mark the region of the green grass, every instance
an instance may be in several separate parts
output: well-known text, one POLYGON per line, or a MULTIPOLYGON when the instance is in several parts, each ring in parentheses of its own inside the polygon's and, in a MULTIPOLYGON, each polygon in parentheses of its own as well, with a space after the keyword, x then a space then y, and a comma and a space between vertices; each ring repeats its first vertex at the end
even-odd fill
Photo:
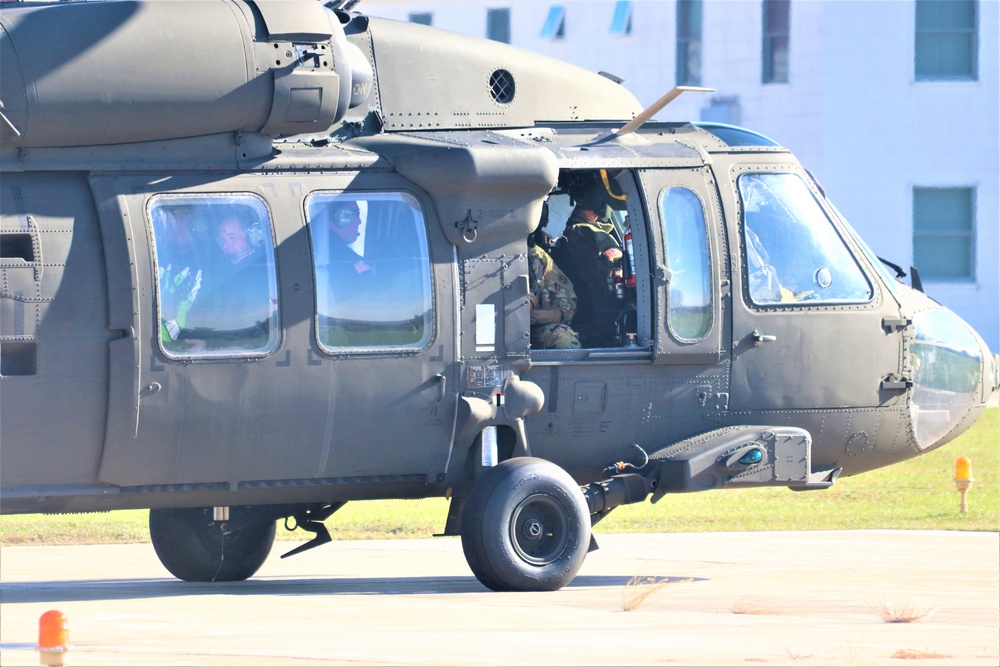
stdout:
MULTIPOLYGON (((964 435, 940 449, 902 463, 854 477, 842 478, 831 489, 797 493, 781 487, 668 495, 657 504, 641 503, 619 508, 597 526, 596 533, 865 529, 927 529, 1000 531, 1000 408, 991 408, 964 435), (976 482, 968 496, 969 510, 965 515, 959 514, 959 495, 953 484, 954 460, 963 455, 971 459, 976 482)), ((0 517, 0 545, 31 544, 74 544, 148 542, 146 510, 89 514, 61 515, 16 515, 0 517)), ((442 531, 449 503, 443 498, 414 501, 370 501, 350 503, 326 522, 334 539, 423 538, 442 531)), ((279 531, 279 539, 304 539, 306 533, 279 531)))

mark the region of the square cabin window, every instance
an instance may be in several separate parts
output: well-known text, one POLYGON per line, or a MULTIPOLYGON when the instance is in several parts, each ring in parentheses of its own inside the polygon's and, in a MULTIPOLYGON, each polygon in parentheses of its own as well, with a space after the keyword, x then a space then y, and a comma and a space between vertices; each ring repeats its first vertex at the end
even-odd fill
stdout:
POLYGON ((914 62, 915 66, 915 80, 920 81, 942 81, 947 80, 968 81, 977 80, 978 41, 978 3, 974 0, 916 0, 916 6, 914 62))
POLYGON ((431 12, 417 12, 413 13, 410 13, 408 18, 409 22, 428 26, 432 25, 433 16, 431 12))
POLYGON ((922 278, 929 280, 963 282, 975 280, 974 262, 975 252, 974 220, 975 216, 975 189, 968 187, 946 188, 915 187, 913 191, 913 263, 919 270, 922 278))
POLYGON ((326 351, 334 354, 416 350, 423 349, 430 342, 433 332, 431 273, 424 217, 418 201, 410 194, 398 192, 316 192, 307 197, 306 208, 315 265, 317 301, 316 323, 318 343, 326 351))
POLYGON ((155 195, 147 206, 154 241, 160 347, 171 358, 263 357, 276 348, 280 340, 275 255, 269 212, 263 200, 252 194, 155 195))

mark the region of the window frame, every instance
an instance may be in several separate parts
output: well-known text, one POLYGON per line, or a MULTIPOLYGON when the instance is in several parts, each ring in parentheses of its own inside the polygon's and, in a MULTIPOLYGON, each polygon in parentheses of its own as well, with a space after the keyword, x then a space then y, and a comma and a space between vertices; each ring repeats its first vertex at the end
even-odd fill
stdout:
POLYGON ((702 0, 677 0, 676 13, 676 50, 675 71, 676 85, 685 85, 700 86, 702 81, 702 54, 703 20, 704 4, 702 0), (690 50, 692 46, 696 46, 697 54, 697 67, 695 72, 691 65, 692 60, 690 50), (692 19, 695 15, 697 24, 696 30, 692 29, 692 19))
POLYGON ((978 244, 976 218, 977 220, 978 191, 975 185, 951 185, 947 186, 912 186, 912 254, 913 266, 920 270, 921 278, 928 282, 941 283, 968 284, 977 282, 977 267, 976 263, 978 244), (917 225, 918 212, 917 199, 918 192, 945 191, 966 191, 969 197, 968 204, 968 229, 963 231, 924 230, 918 232, 917 225), (967 275, 941 276, 930 273, 923 267, 917 257, 917 237, 940 239, 944 238, 953 239, 961 238, 967 242, 966 248, 968 253, 968 271, 967 275))
POLYGON ((611 22, 610 31, 611 35, 619 37, 626 37, 632 35, 632 11, 633 9, 631 0, 616 0, 615 7, 611 22))
MULTIPOLYGON (((435 293, 434 264, 432 257, 431 240, 428 228, 426 207, 420 197, 414 192, 404 189, 387 189, 341 190, 324 188, 310 191, 303 199, 303 213, 309 239, 311 268, 314 289, 313 298, 313 338, 318 348, 330 356, 346 357, 381 355, 418 355, 430 348, 437 338, 437 299, 435 293), (334 200, 339 198, 355 202, 369 200, 389 201, 394 194, 398 201, 409 205, 419 217, 413 221, 422 252, 424 301, 427 306, 424 324, 425 332, 422 340, 416 344, 404 345, 338 346, 324 343, 320 336, 320 284, 315 223, 310 212, 310 203, 316 196, 329 196, 334 200)), ((365 227, 369 224, 366 218, 365 227)))
POLYGON ((550 5, 546 18, 539 35, 541 39, 557 40, 561 40, 565 38, 565 22, 566 10, 565 5, 559 4, 550 5))
POLYGON ((977 82, 979 78, 979 63, 980 21, 981 13, 979 0, 950 0, 941 6, 959 6, 959 1, 970 2, 973 12, 973 25, 968 28, 957 28, 921 27, 920 22, 921 6, 926 7, 928 2, 936 2, 940 0, 914 0, 914 21, 913 70, 914 82, 918 83, 939 82, 977 82), (970 39, 970 71, 966 74, 955 75, 943 74, 939 72, 933 73, 920 72, 920 61, 921 37, 968 35, 970 39))
POLYGON ((495 41, 508 44, 512 44, 512 32, 511 9, 508 7, 497 7, 486 9, 486 38, 495 41), (495 34, 496 23, 494 19, 498 17, 506 17, 502 24, 505 32, 506 39, 500 39, 501 35, 495 34))
POLYGON ((175 361, 191 362, 259 359, 268 357, 282 347, 283 333, 281 319, 281 292, 278 277, 277 251, 275 241, 274 216, 266 199, 255 192, 237 191, 221 191, 217 192, 161 192, 150 195, 144 204, 149 240, 151 268, 155 286, 154 304, 157 321, 156 334, 157 347, 166 358, 175 361), (243 351, 230 349, 219 352, 206 349, 180 354, 165 347, 162 334, 164 316, 160 269, 161 253, 157 238, 153 213, 154 205, 163 200, 227 199, 255 200, 266 217, 268 238, 261 245, 266 254, 268 274, 269 300, 271 304, 268 320, 270 330, 267 347, 243 351))
POLYGON ((791 59, 791 0, 762 0, 762 61, 761 78, 762 84, 786 84, 790 82, 791 59), (777 61, 775 43, 782 38, 786 39, 784 48, 785 58, 783 78, 781 72, 776 72, 777 61), (784 26, 778 29, 770 25, 770 10, 772 8, 783 8, 782 15, 784 26))
POLYGON ((716 291, 714 287, 711 240, 706 203, 698 191, 687 185, 678 184, 665 186, 657 196, 657 206, 664 240, 662 261, 672 277, 668 282, 666 293, 665 324, 670 335, 681 343, 696 343, 704 340, 711 335, 716 325, 716 291), (679 190, 690 194, 698 204, 701 218, 701 233, 698 238, 702 243, 699 249, 702 253, 701 262, 703 288, 707 291, 708 300, 700 307, 707 310, 709 315, 707 326, 699 336, 689 337, 680 335, 673 325, 674 305, 674 281, 672 275, 675 269, 680 268, 685 272, 692 267, 686 266, 672 266, 670 261, 671 241, 667 223, 667 211, 664 207, 667 193, 675 190, 679 190))
POLYGON ((824 205, 823 198, 818 195, 811 180, 804 175, 794 170, 782 170, 750 169, 739 174, 734 185, 739 205, 739 238, 741 261, 741 276, 744 302, 753 309, 766 311, 810 308, 821 309, 862 306, 874 303, 878 296, 876 282, 866 269, 861 257, 866 254, 852 243, 853 237, 838 225, 840 219, 824 205), (807 192, 848 255, 860 276, 868 286, 868 296, 864 299, 843 299, 772 301, 758 301, 752 296, 750 284, 750 264, 747 248, 747 213, 742 182, 745 178, 762 176, 793 176, 801 182, 807 192))

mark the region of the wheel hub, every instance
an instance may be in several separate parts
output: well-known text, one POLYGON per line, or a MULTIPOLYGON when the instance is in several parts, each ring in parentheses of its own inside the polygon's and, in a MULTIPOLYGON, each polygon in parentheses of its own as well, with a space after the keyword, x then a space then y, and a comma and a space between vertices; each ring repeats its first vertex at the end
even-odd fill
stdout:
POLYGON ((524 499, 514 510, 510 527, 510 534, 512 545, 519 556, 528 563, 541 566, 555 561, 561 556, 567 546, 569 521, 566 509, 553 497, 543 494, 534 494, 524 499))

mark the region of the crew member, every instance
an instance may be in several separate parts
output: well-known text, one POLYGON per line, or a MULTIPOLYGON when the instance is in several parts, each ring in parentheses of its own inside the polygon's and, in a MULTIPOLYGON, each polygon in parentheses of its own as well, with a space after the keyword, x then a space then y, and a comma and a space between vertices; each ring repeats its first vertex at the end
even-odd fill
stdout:
POLYGON ((329 226, 329 271, 330 293, 335 298, 346 298, 356 293, 358 289, 369 283, 373 275, 373 267, 350 246, 358 240, 360 234, 361 218, 359 207, 356 201, 339 201, 331 204, 327 210, 329 226))
POLYGON ((611 224, 607 206, 600 195, 600 184, 591 178, 572 187, 570 194, 575 203, 575 208, 567 222, 563 235, 557 242, 552 257, 568 276, 576 291, 578 302, 574 323, 584 347, 604 347, 617 345, 615 330, 615 320, 622 306, 615 293, 614 279, 621 276, 622 249, 613 235, 614 228, 611 224))
POLYGON ((274 304, 271 297, 268 262, 263 251, 264 236, 259 227, 259 223, 253 222, 234 212, 226 215, 217 226, 214 237, 222 253, 210 270, 206 270, 200 296, 189 312, 187 322, 187 329, 179 336, 190 343, 192 352, 207 348, 221 350, 247 350, 262 348, 269 339, 269 330, 274 304))
POLYGON ((581 347, 579 336, 570 326, 576 310, 576 296, 572 283, 542 248, 536 245, 529 245, 528 259, 529 269, 531 340, 532 346, 539 349, 575 349, 581 347))

